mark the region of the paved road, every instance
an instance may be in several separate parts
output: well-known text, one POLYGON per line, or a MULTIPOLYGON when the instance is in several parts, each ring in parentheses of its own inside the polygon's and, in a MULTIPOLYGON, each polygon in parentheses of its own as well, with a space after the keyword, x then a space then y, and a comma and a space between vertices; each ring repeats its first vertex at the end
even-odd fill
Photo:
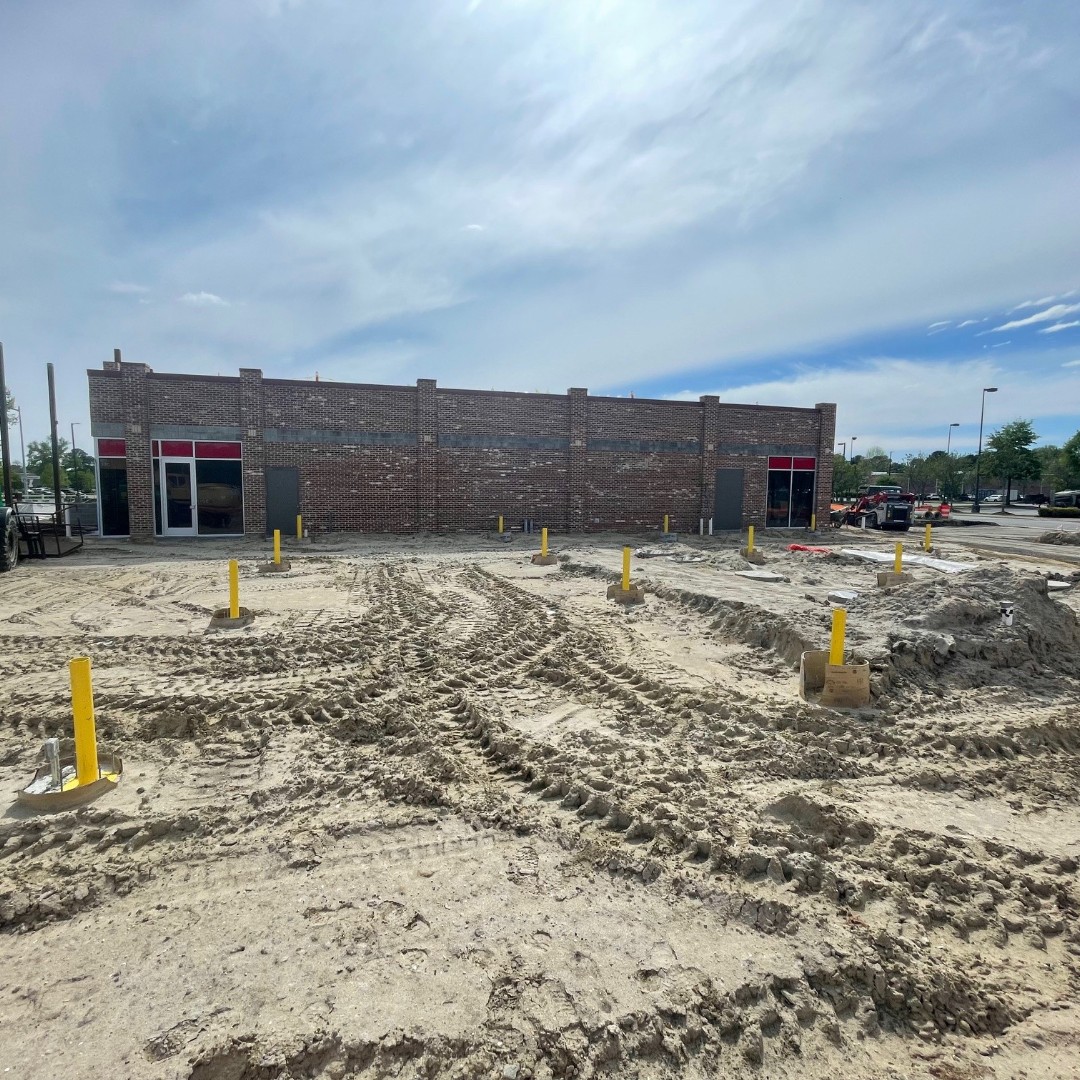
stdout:
POLYGON ((955 519, 966 524, 940 529, 942 541, 990 551, 1028 556, 1080 565, 1080 546, 1039 544, 1038 537, 1049 531, 1061 531, 1080 534, 1080 519, 1051 519, 1038 517, 1036 508, 1011 507, 1005 514, 984 504, 980 515, 972 515, 969 511, 954 509, 955 519))

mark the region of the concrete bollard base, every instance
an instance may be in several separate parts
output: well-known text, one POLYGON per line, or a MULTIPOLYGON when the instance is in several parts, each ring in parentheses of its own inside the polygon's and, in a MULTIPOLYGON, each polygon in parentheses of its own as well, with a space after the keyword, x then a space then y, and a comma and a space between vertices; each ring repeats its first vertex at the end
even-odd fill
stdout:
POLYGON ((803 652, 800 662, 800 697, 804 700, 815 701, 824 706, 838 708, 866 708, 870 702, 870 683, 869 664, 866 660, 838 665, 830 664, 828 650, 803 652))
POLYGON ((531 556, 531 562, 536 565, 548 566, 557 563, 557 556, 552 554, 544 555, 538 553, 531 556))
POLYGON ((750 563, 756 565, 763 565, 766 561, 762 553, 756 548, 751 552, 747 547, 740 549, 740 555, 750 563))
POLYGON ((905 572, 897 573, 894 571, 883 571, 877 573, 877 585, 880 587, 890 587, 911 582, 913 579, 911 574, 905 572))
POLYGON ((258 564, 257 571, 260 574, 266 574, 285 573, 291 569, 291 561, 283 559, 280 563, 275 563, 271 562, 258 564))
POLYGON ((640 586, 631 584, 629 590, 623 590, 620 584, 616 583, 608 587, 606 595, 608 599, 614 599, 618 604, 629 605, 643 603, 645 598, 644 589, 640 586))
POLYGON ((236 629, 250 625, 254 620, 254 614, 248 609, 244 607, 239 608, 239 616, 236 620, 230 617, 229 608, 216 609, 209 623, 209 629, 236 629))

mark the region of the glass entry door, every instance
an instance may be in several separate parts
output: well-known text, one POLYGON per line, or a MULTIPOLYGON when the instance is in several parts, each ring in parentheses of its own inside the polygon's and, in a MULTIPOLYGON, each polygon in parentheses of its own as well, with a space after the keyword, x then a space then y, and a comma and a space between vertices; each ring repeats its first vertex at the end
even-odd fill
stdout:
POLYGON ((192 536, 196 534, 194 473, 194 459, 164 459, 160 460, 160 495, 162 502, 162 513, 163 535, 192 536))

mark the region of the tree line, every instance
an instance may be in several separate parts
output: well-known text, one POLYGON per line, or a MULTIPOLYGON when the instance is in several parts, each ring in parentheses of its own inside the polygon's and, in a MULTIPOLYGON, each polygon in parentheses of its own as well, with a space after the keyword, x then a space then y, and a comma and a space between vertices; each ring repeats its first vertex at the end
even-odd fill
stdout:
MULTIPOLYGON (((1008 497, 1016 487, 1024 494, 1037 490, 1052 492, 1080 487, 1080 430, 1062 445, 1032 446, 1039 439, 1030 420, 1017 419, 995 431, 986 440, 979 469, 979 487, 984 491, 990 487, 1002 487, 1008 497)), ((976 455, 936 451, 928 455, 907 454, 901 461, 894 461, 881 447, 872 447, 849 462, 841 455, 834 455, 833 498, 848 499, 854 497, 861 485, 869 483, 874 473, 874 483, 895 483, 922 498, 935 494, 951 501, 975 495, 976 455)))
MULTIPOLYGON (((94 457, 80 449, 71 447, 68 441, 61 437, 58 441, 60 468, 60 486, 82 492, 92 492, 95 486, 94 457)), ((45 439, 29 442, 25 449, 25 465, 28 472, 37 476, 39 486, 52 490, 54 482, 51 441, 45 439)), ((16 402, 10 390, 5 387, 8 423, 11 428, 17 427, 16 402)), ((23 486, 22 468, 12 467, 12 480, 13 490, 21 493, 23 486)))

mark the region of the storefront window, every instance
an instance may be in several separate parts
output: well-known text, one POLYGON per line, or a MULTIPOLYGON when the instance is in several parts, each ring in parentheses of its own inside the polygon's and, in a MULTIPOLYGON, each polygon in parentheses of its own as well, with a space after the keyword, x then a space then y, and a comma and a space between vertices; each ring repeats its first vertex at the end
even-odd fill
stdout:
POLYGON ((101 512, 101 528, 103 536, 127 536, 129 531, 127 476, 127 467, 126 458, 98 458, 98 490, 101 512))
POLYGON ((766 515, 766 527, 810 527, 814 506, 814 497, 816 474, 816 458, 769 457, 766 515))
POLYGON ((198 531, 199 535, 227 534, 241 534, 244 530, 243 515, 242 468, 240 460, 196 460, 198 531))

